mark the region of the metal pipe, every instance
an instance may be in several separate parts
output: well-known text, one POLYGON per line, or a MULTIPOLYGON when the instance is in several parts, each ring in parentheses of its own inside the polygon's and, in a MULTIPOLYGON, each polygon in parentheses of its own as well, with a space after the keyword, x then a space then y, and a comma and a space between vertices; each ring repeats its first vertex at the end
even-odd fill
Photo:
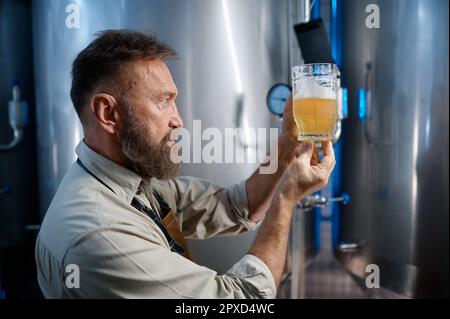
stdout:
POLYGON ((27 105, 25 102, 21 102, 20 97, 20 89, 18 84, 14 84, 12 90, 12 99, 9 103, 8 107, 9 115, 9 124, 13 132, 13 139, 9 143, 0 145, 0 152, 5 152, 13 150, 20 142, 23 136, 23 128, 27 121, 27 105))
POLYGON ((21 128, 16 127, 12 127, 13 133, 13 138, 9 143, 0 145, 0 152, 5 152, 12 151, 21 141, 23 137, 23 129, 21 128))

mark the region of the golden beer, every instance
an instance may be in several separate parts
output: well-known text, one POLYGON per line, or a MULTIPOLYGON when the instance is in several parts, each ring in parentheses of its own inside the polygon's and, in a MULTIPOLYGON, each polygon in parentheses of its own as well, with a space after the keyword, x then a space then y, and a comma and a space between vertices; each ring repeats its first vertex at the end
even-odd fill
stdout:
POLYGON ((315 141, 332 140, 338 115, 337 100, 335 99, 319 98, 294 98, 293 103, 293 109, 294 119, 297 125, 299 133, 298 140, 311 140, 315 141))

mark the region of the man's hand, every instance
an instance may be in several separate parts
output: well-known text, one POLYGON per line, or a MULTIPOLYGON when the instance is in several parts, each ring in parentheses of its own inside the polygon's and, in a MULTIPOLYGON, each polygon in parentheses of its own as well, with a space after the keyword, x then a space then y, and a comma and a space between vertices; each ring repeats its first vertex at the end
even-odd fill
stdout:
MULTIPOLYGON (((283 116, 283 130, 278 140, 278 170, 273 174, 260 174, 257 169, 247 181, 246 189, 249 206, 249 218, 256 222, 262 219, 265 215, 269 207, 278 184, 284 172, 292 162, 297 161, 304 148, 304 142, 297 141, 298 133, 297 125, 294 120, 293 111, 292 94, 286 103, 283 116)), ((313 152, 312 166, 318 161, 317 150, 313 152)), ((293 195, 292 198, 297 197, 293 195)))
POLYGON ((289 202, 295 203, 306 196, 317 191, 327 185, 329 177, 335 165, 335 157, 331 141, 322 141, 323 156, 322 161, 320 161, 317 149, 313 142, 301 142, 298 155, 284 172, 279 183, 278 190, 289 202))
POLYGON ((316 191, 325 186, 328 182, 329 177, 335 165, 335 157, 331 141, 322 141, 323 157, 322 161, 319 160, 318 151, 314 143, 310 142, 297 142, 298 133, 298 129, 293 116, 293 99, 291 93, 285 106, 283 116, 283 131, 282 135, 289 140, 289 146, 293 151, 294 158, 290 163, 288 167, 284 172, 279 183, 279 191, 289 199, 295 203, 303 197, 316 191))
POLYGON ((294 119, 293 112, 293 103, 292 94, 291 94, 288 99, 285 106, 283 114, 283 130, 282 134, 284 134, 288 136, 292 141, 297 141, 298 133, 298 129, 294 119))
POLYGON ((272 273, 277 288, 280 284, 284 266, 288 242, 288 237, 292 216, 293 206, 302 198, 318 190, 326 185, 332 170, 335 164, 334 154, 331 141, 322 142, 323 154, 323 159, 320 161, 317 150, 312 142, 297 142, 299 145, 298 153, 283 174, 275 192, 274 196, 268 211, 249 253, 261 259, 268 267, 272 273))

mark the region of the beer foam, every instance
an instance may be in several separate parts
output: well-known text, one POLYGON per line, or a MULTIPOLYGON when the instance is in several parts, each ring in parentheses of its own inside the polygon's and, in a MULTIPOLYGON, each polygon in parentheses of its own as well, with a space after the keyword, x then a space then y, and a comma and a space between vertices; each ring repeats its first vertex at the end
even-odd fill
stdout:
POLYGON ((318 83, 317 79, 305 78, 303 79, 297 79, 295 85, 295 91, 294 99, 316 98, 327 99, 336 99, 337 95, 336 88, 331 87, 327 82, 327 86, 323 86, 318 83))

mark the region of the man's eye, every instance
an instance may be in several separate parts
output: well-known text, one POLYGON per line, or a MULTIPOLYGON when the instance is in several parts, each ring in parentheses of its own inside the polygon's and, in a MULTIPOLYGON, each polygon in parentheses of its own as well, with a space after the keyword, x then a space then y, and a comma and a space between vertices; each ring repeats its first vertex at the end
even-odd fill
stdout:
POLYGON ((164 100, 163 98, 160 102, 160 105, 161 107, 165 107, 170 103, 170 99, 166 98, 164 100))

